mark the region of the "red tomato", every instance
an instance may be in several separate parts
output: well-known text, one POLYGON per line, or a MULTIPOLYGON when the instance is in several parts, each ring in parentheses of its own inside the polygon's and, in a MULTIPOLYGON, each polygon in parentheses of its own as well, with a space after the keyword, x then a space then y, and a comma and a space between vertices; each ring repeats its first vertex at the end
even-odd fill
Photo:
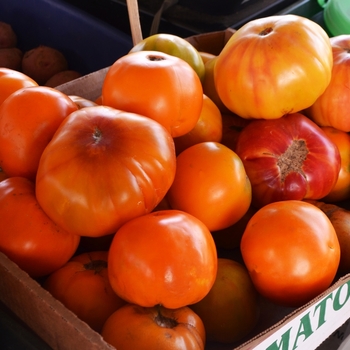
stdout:
POLYGON ((327 202, 336 202, 348 199, 350 198, 350 135, 343 131, 336 129, 332 127, 320 127, 325 133, 334 143, 337 147, 340 153, 341 161, 341 165, 337 182, 330 192, 323 200, 327 202))
POLYGON ((290 15, 270 16, 253 20, 244 25, 233 34, 217 58, 214 69, 214 76, 217 92, 224 105, 237 115, 249 119, 276 119, 288 113, 298 112, 312 105, 325 90, 330 81, 333 61, 330 39, 325 31, 315 22, 305 17, 289 14, 290 15))
POLYGON ((112 288, 121 298, 129 302, 146 307, 152 307, 159 304, 173 309, 185 306, 199 301, 208 293, 215 280, 217 269, 217 254, 215 244, 210 232, 202 222, 188 213, 175 210, 161 210, 130 220, 119 229, 113 239, 109 251, 109 277, 112 288))
POLYGON ((174 180, 167 194, 167 198, 171 207, 180 210, 187 212, 198 218, 212 231, 223 229, 237 222, 247 211, 251 203, 251 185, 246 173, 242 162, 238 155, 227 147, 217 142, 203 142, 185 149, 177 158, 177 167, 174 180))
POLYGON ((224 258, 218 258, 218 270, 215 282, 209 293, 199 302, 190 306, 193 311, 200 317, 204 324, 207 340, 223 343, 231 343, 241 340, 251 332, 256 325, 260 314, 260 307, 258 294, 244 265, 233 260, 224 258))
POLYGON ((183 307, 175 310, 167 309, 161 306, 147 308, 131 304, 127 304, 116 311, 108 318, 102 330, 101 334, 103 339, 119 350, 145 350, 156 349, 179 350, 204 350, 205 346, 205 331, 203 323, 199 317, 188 307, 183 307))
POLYGON ((162 52, 152 51, 138 51, 126 55, 120 58, 109 68, 102 87, 102 104, 119 109, 140 114, 155 120, 165 127, 173 137, 181 136, 192 130, 199 118, 203 102, 203 91, 200 79, 191 66, 182 59, 162 52))
POLYGON ((49 274, 61 267, 74 255, 79 243, 80 237, 66 232, 49 219, 37 202, 35 195, 34 183, 27 179, 22 177, 11 177, 0 182, 0 215, 1 219, 0 228, 0 251, 6 255, 22 269, 28 273, 31 277, 41 277, 49 274))
POLYGON ((22 88, 34 86, 39 86, 33 79, 26 75, 18 71, 2 67, 0 67, 0 106, 4 100, 14 92, 22 88))
POLYGON ((237 142, 236 151, 243 163, 252 185, 252 204, 258 208, 275 201, 291 199, 320 199, 327 195, 337 182, 341 161, 338 149, 334 143, 313 121, 299 113, 294 113, 275 120, 253 120, 241 132, 237 142))
POLYGON ((18 90, 9 96, 0 106, 0 165, 9 176, 22 176, 34 181, 42 152, 65 117, 78 109, 77 105, 66 95, 59 91, 49 87, 39 86, 25 88, 18 90))
POLYGON ((338 269, 340 258, 340 247, 336 232, 331 222, 323 211, 311 204, 301 201, 289 200, 269 204, 257 211, 250 220, 243 235, 241 242, 241 251, 244 262, 255 286, 262 295, 273 302, 287 306, 297 307, 306 303, 328 288, 332 283, 338 269))
POLYGON ((174 143, 170 134, 160 124, 149 118, 135 114, 121 111, 105 106, 95 106, 80 109, 70 114, 62 123, 43 153, 39 164, 36 182, 36 193, 39 203, 52 220, 69 232, 83 236, 97 237, 115 233, 121 225, 132 218, 151 212, 164 197, 174 179, 176 162, 174 143))
POLYGON ((223 129, 221 112, 215 104, 210 98, 203 94, 203 104, 201 113, 198 121, 194 128, 188 133, 182 136, 174 138, 175 146, 177 155, 183 151, 183 150, 195 144, 202 142, 210 141, 215 142, 221 142, 223 129))
POLYGON ((49 275, 42 286, 49 291, 54 297, 60 301, 83 321, 87 323, 94 331, 101 332, 103 324, 111 314, 126 303, 120 297, 115 294, 110 285, 108 277, 108 251, 95 251, 87 253, 83 253, 75 256, 71 259, 63 266, 49 275))
POLYGON ((324 92, 307 111, 307 115, 313 119, 318 125, 325 126, 331 126, 339 130, 346 132, 350 132, 349 102, 350 96, 349 84, 350 76, 350 34, 345 35, 330 38, 333 56, 333 64, 331 80, 324 92))

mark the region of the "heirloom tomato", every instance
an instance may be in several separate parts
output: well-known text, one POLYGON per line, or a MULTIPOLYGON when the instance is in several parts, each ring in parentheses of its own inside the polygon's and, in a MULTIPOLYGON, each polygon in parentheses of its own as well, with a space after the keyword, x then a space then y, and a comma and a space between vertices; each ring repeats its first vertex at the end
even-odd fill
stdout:
POLYGON ((137 51, 126 55, 120 58, 109 68, 102 87, 102 101, 104 105, 131 112, 140 114, 155 120, 165 127, 173 137, 181 136, 192 130, 199 118, 203 102, 203 91, 200 79, 190 65, 180 58, 156 51, 137 51))
POLYGON ((243 163, 252 186, 252 204, 258 208, 275 201, 294 199, 300 200, 305 199, 319 199, 329 194, 337 181, 341 164, 340 154, 337 147, 318 125, 300 113, 294 113, 274 120, 253 120, 241 131, 237 142, 236 151, 243 163))
POLYGON ((329 37, 322 27, 312 20, 292 14, 286 15, 270 16, 253 20, 240 27, 231 37, 219 55, 215 64, 214 71, 215 85, 219 96, 226 107, 243 118, 252 119, 276 119, 288 113, 298 112, 312 105, 324 91, 330 82, 333 60, 331 46, 329 37))
POLYGON ((340 258, 340 247, 336 232, 330 220, 322 210, 307 202, 295 200, 290 200, 271 203, 258 210, 249 221, 241 241, 241 251, 244 262, 255 286, 259 293, 268 299, 279 304, 292 307, 298 307, 308 302, 319 294, 325 291, 332 283, 338 269, 340 258))
POLYGON ((101 334, 104 340, 119 350, 161 350, 165 349, 170 350, 204 350, 206 338, 204 326, 200 318, 188 307, 184 307, 176 309, 169 309, 159 306, 147 308, 132 304, 127 304, 116 311, 108 318, 102 330, 101 334))
POLYGON ((36 194, 40 204, 49 217, 68 232, 85 236, 96 237, 112 234, 126 221, 152 211, 164 197, 173 181, 175 174, 176 160, 174 142, 168 131, 156 121, 143 116, 118 110, 105 106, 94 106, 79 109, 68 116, 62 123, 41 156, 36 181, 36 194))
POLYGON ((320 127, 325 133, 334 143, 337 147, 339 151, 341 160, 341 165, 337 181, 335 185, 327 196, 322 199, 327 202, 336 202, 348 199, 350 198, 350 134, 344 131, 339 130, 332 127, 326 127, 320 127))
POLYGON ((214 283, 217 271, 217 253, 214 241, 209 230, 201 221, 189 214, 178 210, 160 210, 130 220, 121 227, 114 236, 109 250, 108 269, 111 286, 120 297, 128 302, 147 307, 152 307, 159 304, 173 309, 185 306, 199 301, 207 294, 214 283))
POLYGON ((108 251, 91 251, 93 252, 82 253, 73 257, 64 265, 49 275, 43 282, 43 287, 47 290, 58 300, 85 322, 95 331, 100 332, 104 323, 111 314, 126 303, 120 297, 115 294, 110 285, 108 275, 108 251))
POLYGON ((78 109, 77 105, 65 94, 52 88, 43 86, 35 86, 21 89, 14 92, 0 105, 0 165, 9 176, 22 176, 34 181, 42 152, 65 117, 78 109))
POLYGON ((339 130, 346 132, 350 132, 350 121, 349 108, 350 92, 349 88, 350 72, 350 34, 345 34, 330 38, 333 56, 333 64, 331 80, 325 91, 319 97, 311 107, 307 109, 306 113, 311 118, 319 125, 324 126, 331 126, 339 130))
POLYGON ((203 94, 203 104, 199 119, 196 124, 194 128, 188 133, 184 135, 174 138, 176 153, 179 154, 185 149, 195 144, 202 142, 211 141, 216 142, 220 142, 222 138, 223 127, 222 122, 222 116, 220 111, 214 102, 210 98, 203 94))
POLYGON ((182 59, 188 63, 194 70, 202 81, 204 77, 205 71, 203 59, 197 49, 185 39, 176 35, 168 33, 158 33, 153 35, 152 35, 145 38, 135 45, 129 52, 146 51, 156 51, 165 53, 182 59))
POLYGON ((35 194, 34 183, 27 178, 19 177, 11 177, 0 182, 0 251, 6 255, 22 269, 28 273, 31 277, 42 277, 51 273, 65 264, 74 254, 79 244, 80 236, 70 234, 62 229, 47 216, 38 203, 35 194))
POLYGON ((171 207, 191 214, 199 219, 212 231, 223 229, 237 222, 247 211, 251 203, 251 185, 241 160, 236 153, 227 147, 217 142, 202 142, 188 148, 178 155, 175 178, 167 194, 167 198, 171 207))
POLYGON ((0 67, 0 106, 4 100, 14 92, 22 88, 34 86, 38 86, 37 82, 28 76, 18 71, 14 70, 8 68, 0 67))
POLYGON ((243 264, 227 258, 219 258, 217 276, 214 285, 206 296, 199 302, 189 307, 200 317, 204 324, 207 340, 223 343, 230 343, 241 340, 251 332, 257 323, 260 312, 259 298, 258 293, 254 286, 247 270, 243 264))

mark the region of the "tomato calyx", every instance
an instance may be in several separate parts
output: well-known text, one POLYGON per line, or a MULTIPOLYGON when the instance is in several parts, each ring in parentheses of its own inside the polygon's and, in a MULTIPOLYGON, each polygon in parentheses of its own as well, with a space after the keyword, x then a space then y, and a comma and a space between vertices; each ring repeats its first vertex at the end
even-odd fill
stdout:
POLYGON ((92 260, 87 263, 83 265, 85 270, 90 270, 94 271, 94 274, 98 274, 101 273, 102 270, 106 269, 108 265, 106 260, 92 260))
POLYGON ((172 329, 176 327, 179 324, 176 319, 168 317, 162 314, 161 309, 161 304, 157 305, 157 314, 154 320, 157 325, 163 328, 168 328, 172 329))
POLYGON ((266 27, 268 28, 264 28, 259 34, 259 36, 265 36, 269 34, 273 31, 273 28, 271 27, 266 27))
POLYGON ((306 177, 302 169, 303 164, 306 159, 309 152, 307 148, 306 144, 304 140, 294 140, 291 144, 287 149, 278 159, 277 164, 280 169, 282 182, 286 178, 289 173, 294 172, 300 173, 304 178, 306 177))
POLYGON ((98 128, 96 127, 93 132, 93 135, 92 136, 96 144, 97 144, 101 141, 102 137, 102 131, 98 128))
POLYGON ((166 59, 163 56, 159 55, 155 55, 151 54, 153 55, 148 55, 147 58, 148 60, 153 61, 161 61, 166 59))

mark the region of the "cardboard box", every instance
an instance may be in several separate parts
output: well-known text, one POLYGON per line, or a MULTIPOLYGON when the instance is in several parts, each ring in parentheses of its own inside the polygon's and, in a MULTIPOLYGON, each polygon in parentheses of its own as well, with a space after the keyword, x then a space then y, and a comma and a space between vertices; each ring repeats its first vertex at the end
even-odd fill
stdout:
MULTIPOLYGON (((288 350, 292 349, 305 350, 319 349, 326 350, 334 350, 338 348, 342 341, 349 333, 348 320, 350 313, 350 274, 338 279, 330 288, 306 305, 296 309, 292 308, 281 307, 262 299, 261 305, 262 309, 259 323, 249 337, 238 343, 228 345, 209 343, 206 350, 249 350, 253 349, 264 350, 288 350)), ((110 350, 114 348, 106 343, 99 334, 95 332, 41 287, 39 283, 31 278, 15 264, 0 252, 0 300, 5 304, 53 349, 58 350, 87 350, 110 350)), ((106 67, 67 84, 62 85, 56 88, 67 94, 77 95, 93 100, 100 96, 102 84, 109 67, 106 67)), ((225 43, 233 31, 224 31, 205 34, 187 39, 198 44, 196 46, 210 52, 214 47, 217 51, 217 42, 225 43)))

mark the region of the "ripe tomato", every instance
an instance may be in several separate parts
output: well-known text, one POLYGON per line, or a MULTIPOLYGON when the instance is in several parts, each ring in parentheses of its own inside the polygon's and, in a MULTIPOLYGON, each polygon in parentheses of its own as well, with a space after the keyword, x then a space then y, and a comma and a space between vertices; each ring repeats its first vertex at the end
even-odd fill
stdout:
POLYGON ((350 96, 349 86, 350 72, 350 34, 345 34, 330 38, 333 56, 333 64, 331 80, 325 91, 306 112, 308 116, 312 118, 318 125, 325 126, 331 126, 339 130, 346 132, 350 132, 349 102, 350 96))
POLYGON ((310 203, 294 200, 288 200, 269 204, 258 210, 249 221, 241 241, 241 249, 242 257, 257 290, 265 297, 276 303, 293 307, 301 306, 328 288, 333 281, 337 271, 340 259, 340 247, 336 232, 331 222, 323 211, 310 203))
POLYGON ((80 237, 66 232, 49 219, 37 202, 35 195, 34 183, 26 178, 20 177, 11 177, 0 182, 0 251, 6 255, 22 269, 34 278, 48 275, 62 266, 72 257, 76 250, 80 241, 80 237))
POLYGON ((244 265, 233 260, 224 258, 218 258, 218 270, 215 282, 208 294, 199 302, 189 307, 200 317, 204 324, 207 340, 223 343, 230 343, 241 340, 251 332, 257 323, 260 312, 260 308, 258 294, 244 265))
POLYGON ((320 127, 325 133, 334 143, 337 147, 340 153, 341 161, 341 165, 337 182, 330 192, 323 200, 327 202, 336 202, 348 199, 350 198, 350 136, 347 132, 336 129, 332 127, 325 127, 320 127))
POLYGON ((218 56, 214 69, 215 84, 218 94, 226 107, 241 117, 249 119, 276 119, 288 113, 294 113, 311 106, 324 91, 330 82, 333 60, 330 40, 323 28, 313 21, 304 17, 290 14, 278 16, 270 16, 253 20, 244 25, 234 33, 218 56))
POLYGON ((72 258, 63 266, 49 275, 43 283, 43 287, 48 291, 94 330, 100 333, 104 323, 111 314, 126 303, 120 297, 115 294, 110 285, 108 277, 108 251, 94 251, 92 252, 84 253, 77 255, 72 258))
POLYGON ((177 309, 167 309, 161 306, 147 308, 131 304, 127 304, 116 311, 108 318, 102 330, 101 334, 104 340, 119 350, 145 350, 156 349, 179 350, 204 350, 205 346, 205 331, 203 323, 199 317, 188 307, 184 307, 177 309))
POLYGON ((118 230, 113 239, 109 251, 109 277, 112 288, 120 297, 128 302, 147 307, 152 307, 159 304, 173 309, 185 306, 199 301, 208 293, 215 280, 217 269, 217 254, 215 244, 210 232, 200 220, 187 213, 176 210, 161 210, 144 215, 128 221, 118 230))
POLYGON ((217 142, 203 142, 188 148, 178 155, 175 178, 167 194, 167 198, 171 207, 180 210, 187 212, 198 218, 212 231, 223 229, 237 222, 247 211, 251 203, 251 185, 246 173, 242 162, 238 155, 227 147, 217 142))
POLYGON ((156 51, 140 51, 131 53, 120 58, 109 68, 102 87, 102 101, 104 105, 131 112, 140 114, 155 120, 165 127, 173 137, 181 136, 192 130, 199 118, 203 102, 203 91, 200 79, 190 65, 180 58, 156 51))
POLYGON ((183 38, 176 35, 171 34, 167 33, 159 33, 152 35, 145 38, 135 45, 129 52, 146 51, 157 51, 165 53, 182 59, 188 63, 195 71, 198 75, 201 80, 204 78, 205 71, 203 59, 197 49, 191 44, 183 38))
POLYGON ((74 95, 69 95, 69 99, 70 98, 76 103, 78 108, 82 108, 86 107, 95 106, 97 105, 97 103, 88 99, 84 98, 80 96, 74 95))
POLYGON ((39 86, 22 88, 14 92, 0 105, 0 165, 9 176, 22 176, 34 181, 42 152, 65 117, 78 108, 76 104, 66 95, 59 91, 49 87, 39 86))
POLYGON ((321 128, 308 118, 298 112, 273 120, 255 120, 250 122, 241 132, 237 141, 236 152, 240 156, 252 185, 252 204, 258 208, 275 201, 291 199, 320 199, 327 195, 337 182, 341 162, 339 151, 334 143, 324 132, 321 128))
POLYGON ((151 212, 164 197, 174 179, 176 162, 174 142, 170 134, 160 124, 149 118, 139 115, 121 111, 105 106, 95 106, 79 109, 72 113, 64 120, 41 156, 36 181, 36 193, 39 203, 50 218, 63 228, 69 232, 83 236, 97 237, 115 233, 121 225, 132 218, 151 212))
POLYGON ((0 67, 0 106, 4 100, 14 92, 22 88, 34 86, 39 86, 33 79, 26 75, 18 71, 2 67, 0 67))
POLYGON ((174 138, 176 153, 179 154, 185 149, 195 144, 202 142, 210 141, 215 142, 220 142, 222 138, 223 125, 222 124, 222 116, 220 111, 213 101, 205 95, 203 95, 203 104, 200 116, 194 128, 188 133, 182 136, 174 138))

